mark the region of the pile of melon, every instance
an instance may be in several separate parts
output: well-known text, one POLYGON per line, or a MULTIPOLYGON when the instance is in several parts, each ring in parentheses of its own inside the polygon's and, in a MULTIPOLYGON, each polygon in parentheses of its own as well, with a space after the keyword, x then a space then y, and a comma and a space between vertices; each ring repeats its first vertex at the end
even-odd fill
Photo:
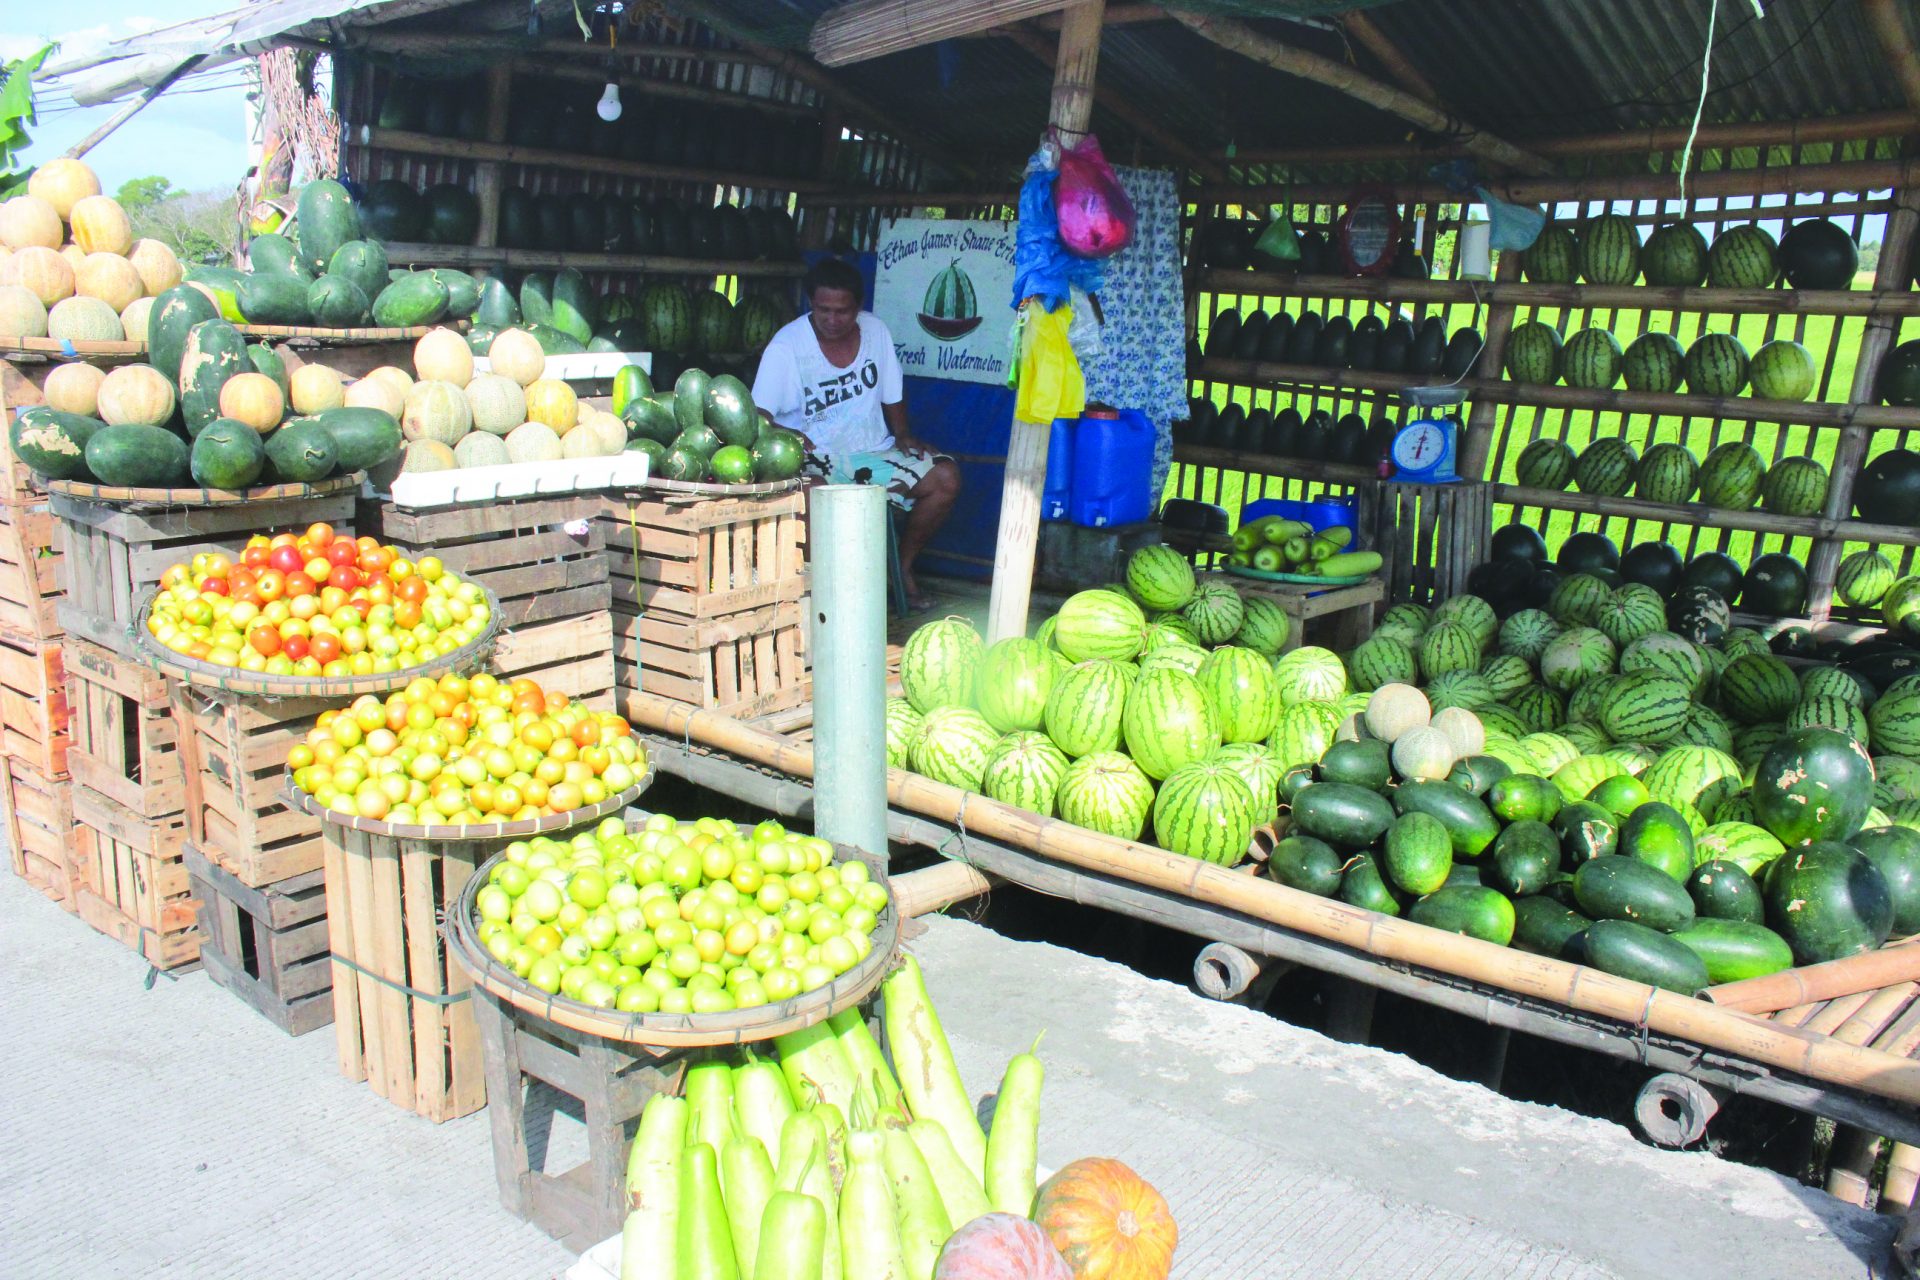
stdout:
POLYGON ((157 296, 181 282, 184 270, 172 248, 155 239, 134 239, 129 218, 118 202, 102 194, 98 177, 81 160, 57 159, 39 166, 28 180, 27 193, 0 203, 0 339, 49 337, 74 341, 146 341, 148 316, 157 296))
POLYGON ((376 370, 368 379, 385 374, 399 397, 392 410, 400 420, 405 446, 400 471, 417 472, 618 455, 626 449, 627 429, 620 417, 582 402, 566 381, 544 377, 546 357, 537 339, 521 329, 502 330, 486 351, 491 372, 475 373, 473 352, 464 336, 448 328, 436 328, 419 339, 414 350, 414 376, 402 387, 403 370, 376 370))

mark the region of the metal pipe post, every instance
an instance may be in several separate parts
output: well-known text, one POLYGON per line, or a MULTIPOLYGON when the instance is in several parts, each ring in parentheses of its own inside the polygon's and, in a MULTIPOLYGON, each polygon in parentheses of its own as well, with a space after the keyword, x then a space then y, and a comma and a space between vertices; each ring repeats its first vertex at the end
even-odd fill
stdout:
POLYGON ((821 837, 885 856, 887 807, 884 715, 886 619, 886 494, 876 485, 830 485, 813 488, 810 496, 813 617, 811 625, 817 771, 814 779, 816 831, 821 837))

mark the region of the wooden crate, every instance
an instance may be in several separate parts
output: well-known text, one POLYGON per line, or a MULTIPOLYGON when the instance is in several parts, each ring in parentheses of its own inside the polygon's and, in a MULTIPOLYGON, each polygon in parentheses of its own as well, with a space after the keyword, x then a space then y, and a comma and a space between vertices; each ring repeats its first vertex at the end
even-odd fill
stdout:
POLYGON ((6 840, 14 873, 71 912, 76 910, 80 875, 74 852, 72 783, 47 778, 21 759, 0 760, 0 835, 6 840))
POLYGON ((254 534, 306 529, 313 522, 327 522, 343 533, 352 531, 355 498, 351 491, 321 497, 268 500, 220 507, 191 507, 141 512, 53 494, 49 504, 61 523, 62 554, 60 576, 64 597, 57 611, 63 630, 128 657, 133 655, 131 636, 139 605, 167 569, 205 550, 236 554, 254 534))
POLYGON ((56 642, 62 635, 56 612, 60 592, 58 572, 60 562, 56 520, 45 503, 23 504, 0 502, 0 639, 23 645, 56 642))
POLYGON ((622 696, 641 690, 744 719, 800 704, 811 695, 804 641, 806 619, 799 602, 786 602, 717 618, 688 621, 669 614, 614 614, 615 679, 622 696))
POLYGON ((144 956, 156 969, 173 969, 197 960, 200 949, 196 923, 197 905, 181 853, 157 854, 81 820, 72 833, 84 883, 78 891, 78 913, 86 922, 144 956))
POLYGON ((171 710, 181 730, 179 753, 183 777, 188 840, 202 853, 250 887, 264 886, 320 869, 323 859, 319 820, 288 806, 281 797, 288 750, 304 738, 322 712, 340 705, 337 699, 271 699, 209 690, 170 681, 171 710))
POLYGON ((603 530, 593 518, 605 504, 600 494, 511 500, 433 510, 410 510, 385 501, 361 504, 360 531, 400 548, 411 557, 434 555, 450 570, 487 586, 497 597, 502 628, 512 628, 607 612, 610 596, 603 530))
POLYGON ((10 440, 13 417, 18 410, 44 403, 40 386, 52 364, 44 362, 29 363, 0 358, 0 503, 18 503, 45 500, 46 492, 38 477, 11 455, 10 440))
POLYGON ((67 759, 74 781, 140 816, 157 819, 184 813, 185 791, 178 748, 181 735, 169 702, 166 679, 144 665, 84 640, 75 638, 66 644, 65 659, 71 715, 71 743, 67 759))
POLYGON ((540 685, 543 691, 562 693, 597 710, 616 710, 614 642, 610 616, 604 609, 596 613, 542 624, 523 626, 499 636, 488 669, 503 678, 527 677, 540 685))
POLYGON ((75 821, 154 858, 169 859, 180 856, 187 840, 184 812, 154 816, 137 813, 107 796, 77 782, 74 786, 72 806, 75 821))
POLYGON ((1410 602, 1429 605, 1467 591, 1468 575, 1484 558, 1490 537, 1491 499, 1486 483, 1463 481, 1449 484, 1387 483, 1361 489, 1358 523, 1367 547, 1383 555, 1387 605, 1410 602))
POLYGON ((234 994, 290 1035, 300 1036, 332 1020, 332 964, 328 949, 327 903, 322 869, 262 887, 248 887, 189 844, 184 851, 187 872, 201 906, 199 917, 201 960, 211 980, 234 994))
POLYGON ((448 953, 437 924, 456 907, 462 888, 477 866, 504 845, 498 841, 401 841, 327 823, 324 835, 326 897, 336 1039, 342 1073, 401 1107, 439 1122, 470 1114, 486 1104, 486 1091, 469 978, 448 953))
POLYGON ((1317 588, 1301 584, 1273 583, 1234 577, 1227 579, 1244 596, 1262 596, 1276 603, 1289 618, 1288 636, 1282 651, 1291 651, 1307 643, 1310 630, 1315 643, 1344 653, 1362 642, 1372 633, 1375 611, 1387 594, 1384 581, 1379 576, 1354 585, 1317 588))
POLYGON ((62 645, 29 642, 22 646, 0 637, 0 745, 8 757, 20 760, 37 772, 55 780, 67 777, 70 740, 70 713, 62 645))

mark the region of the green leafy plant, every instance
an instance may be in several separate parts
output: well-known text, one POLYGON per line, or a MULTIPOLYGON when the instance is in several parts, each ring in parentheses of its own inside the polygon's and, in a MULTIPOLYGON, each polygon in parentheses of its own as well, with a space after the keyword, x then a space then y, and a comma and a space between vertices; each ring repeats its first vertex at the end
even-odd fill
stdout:
POLYGON ((50 43, 28 57, 10 62, 0 69, 0 199, 8 198, 24 188, 33 168, 19 168, 19 157, 30 141, 26 126, 37 125, 31 77, 56 47, 50 43))

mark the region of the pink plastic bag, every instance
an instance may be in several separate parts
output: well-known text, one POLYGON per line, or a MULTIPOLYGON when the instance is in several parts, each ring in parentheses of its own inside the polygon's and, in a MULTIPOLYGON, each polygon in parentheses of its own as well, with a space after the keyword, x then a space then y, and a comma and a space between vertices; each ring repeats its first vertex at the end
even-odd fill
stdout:
POLYGON ((1131 243, 1137 218, 1128 196, 1105 159, 1097 138, 1090 134, 1072 148, 1063 147, 1054 195, 1061 242, 1071 254, 1085 258, 1103 258, 1117 253, 1131 243))

